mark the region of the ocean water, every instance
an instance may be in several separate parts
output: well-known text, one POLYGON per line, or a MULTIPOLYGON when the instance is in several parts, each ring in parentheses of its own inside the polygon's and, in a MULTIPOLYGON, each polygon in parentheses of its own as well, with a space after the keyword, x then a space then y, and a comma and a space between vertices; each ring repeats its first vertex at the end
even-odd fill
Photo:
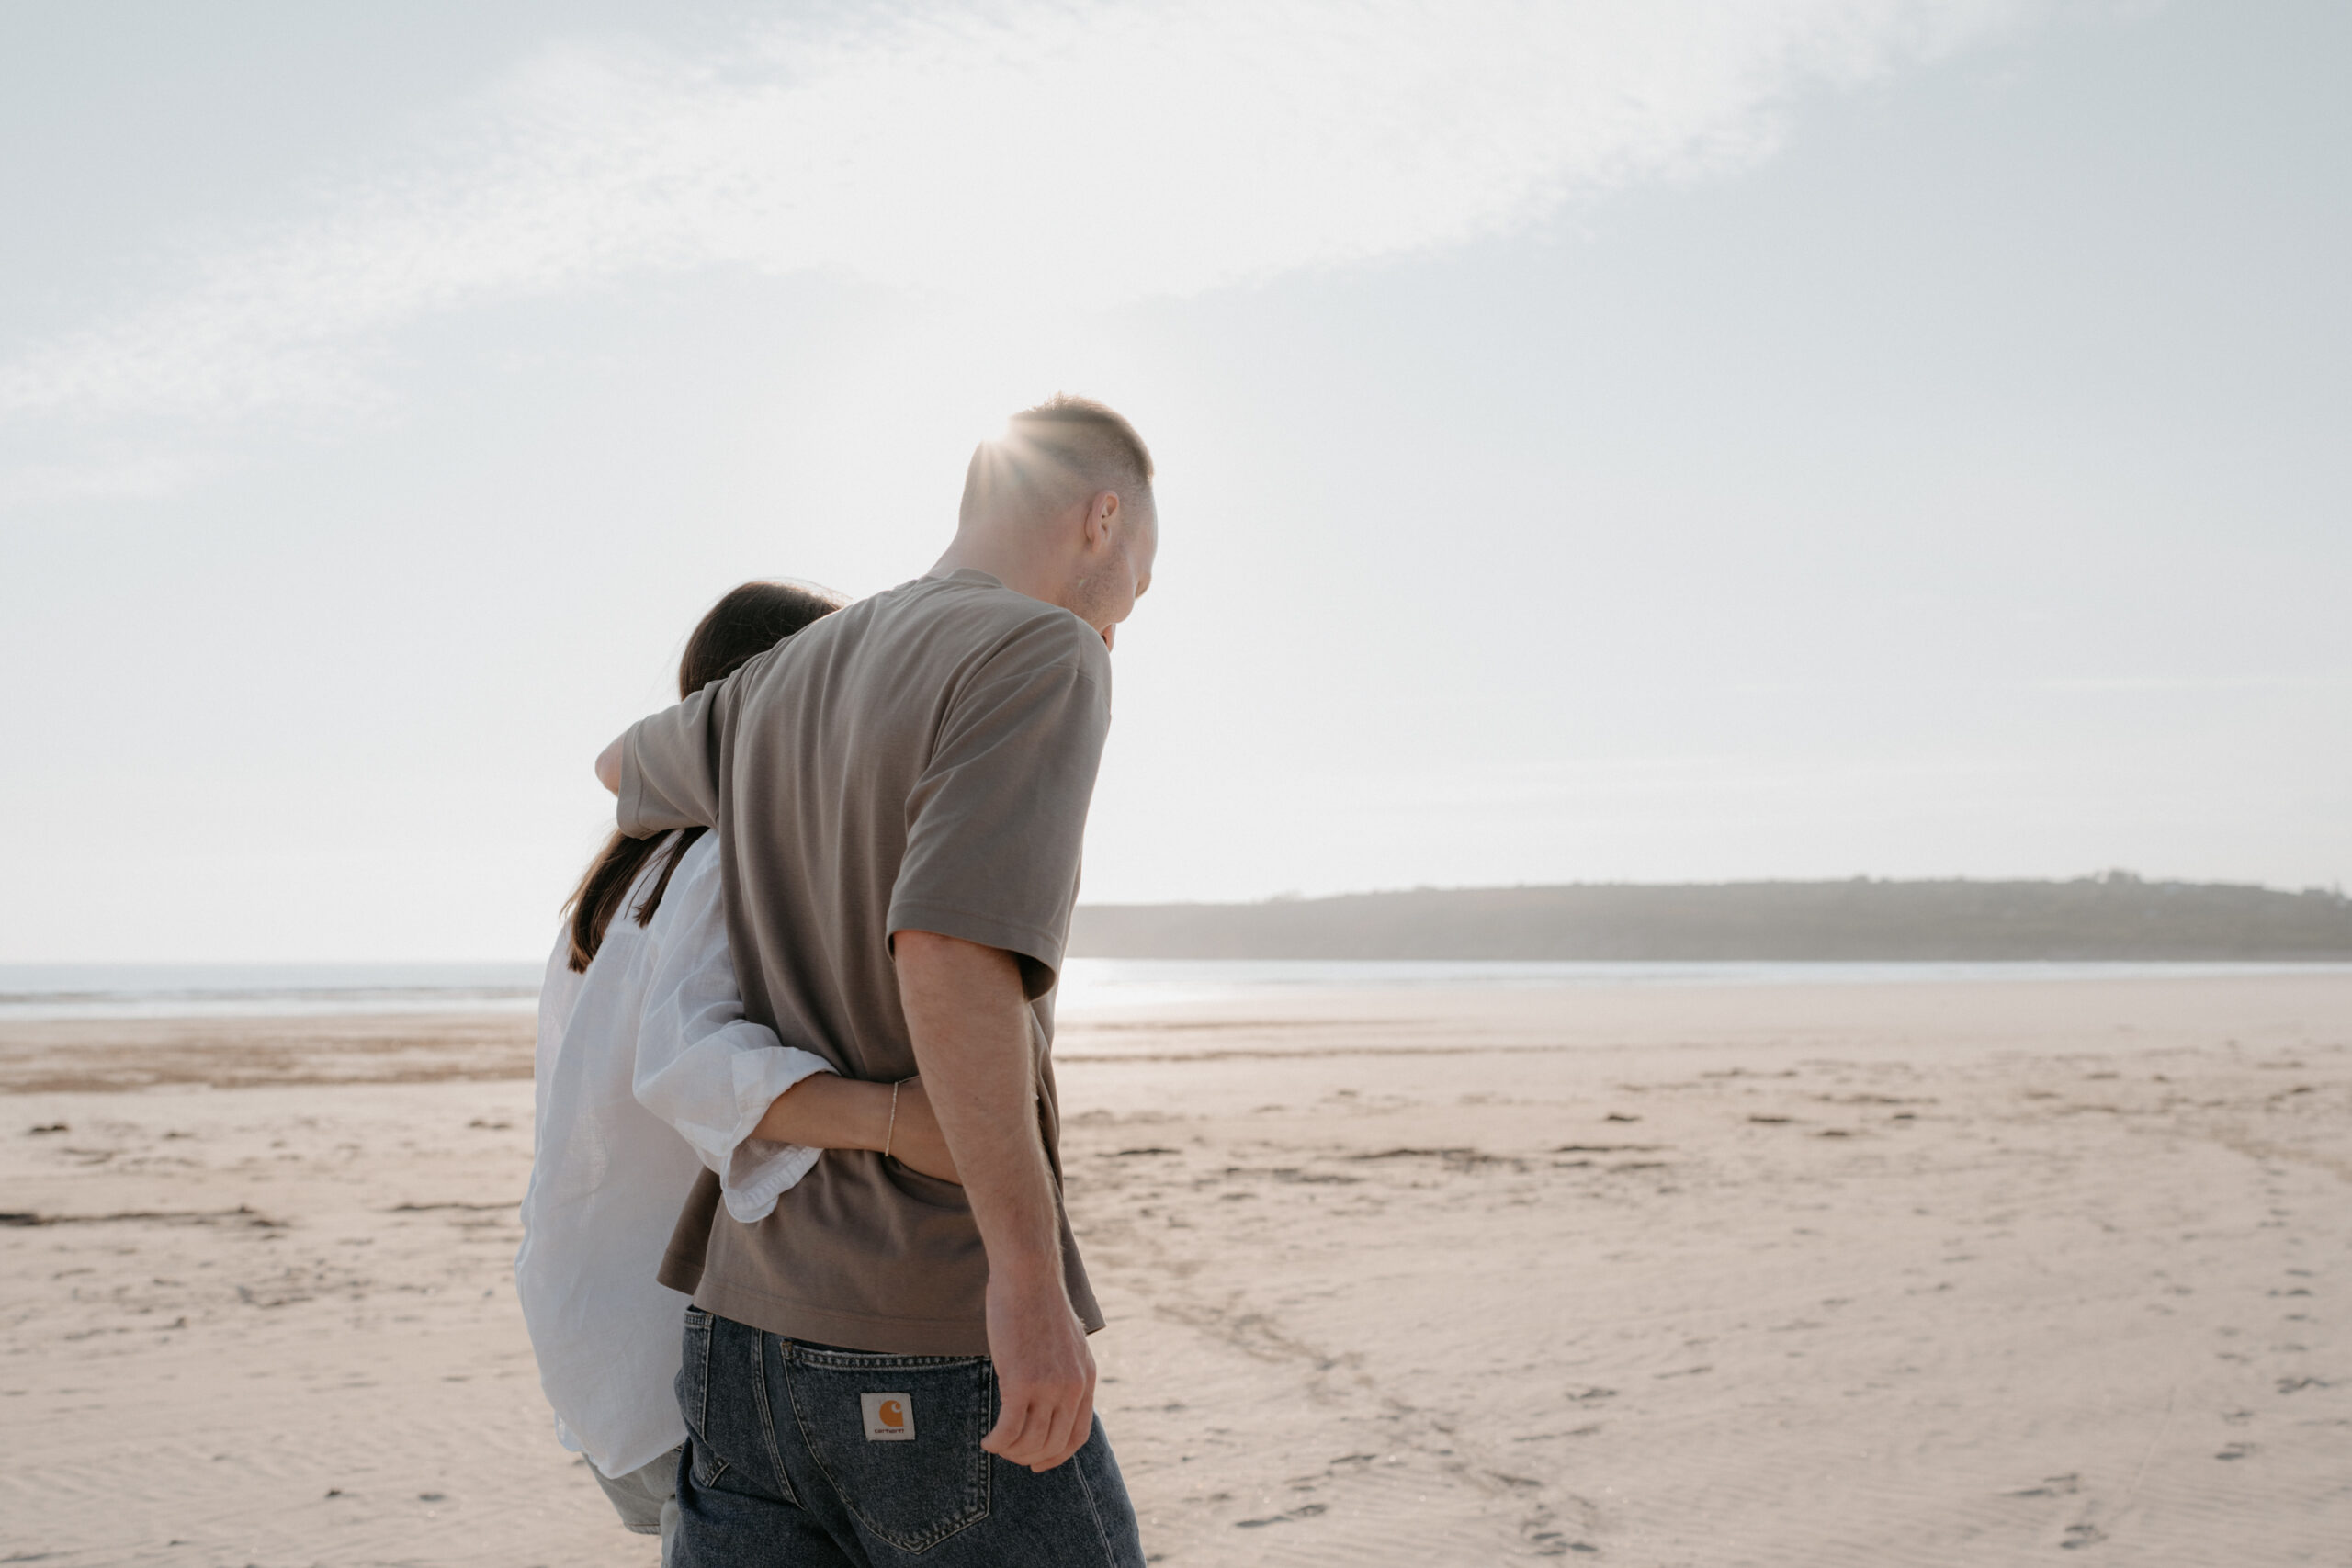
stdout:
MULTIPOLYGON (((1059 1007, 1068 1013, 1194 1004, 1311 990, 1373 988, 1430 990, 1504 987, 1851 985, 2352 973, 2352 963, 2139 963, 1566 962, 1128 960, 1079 958, 1066 964, 1059 1007)), ((290 1016, 400 1012, 529 1012, 534 1009, 542 969, 539 964, 258 965, 0 965, 0 1020, 290 1016)))
POLYGON ((353 1013, 535 1010, 542 967, 538 963, 417 964, 0 964, 0 1021, 76 1019, 337 1015, 353 1013))

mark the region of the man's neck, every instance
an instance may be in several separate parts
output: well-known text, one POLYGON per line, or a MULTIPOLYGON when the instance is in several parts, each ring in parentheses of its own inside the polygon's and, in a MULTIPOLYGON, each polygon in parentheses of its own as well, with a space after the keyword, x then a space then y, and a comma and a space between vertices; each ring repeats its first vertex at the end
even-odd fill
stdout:
POLYGON ((1013 591, 1049 604, 1059 603, 1053 593, 1058 585, 1050 568, 1011 542, 960 533, 926 576, 944 577, 962 570, 974 570, 988 574, 1013 591))

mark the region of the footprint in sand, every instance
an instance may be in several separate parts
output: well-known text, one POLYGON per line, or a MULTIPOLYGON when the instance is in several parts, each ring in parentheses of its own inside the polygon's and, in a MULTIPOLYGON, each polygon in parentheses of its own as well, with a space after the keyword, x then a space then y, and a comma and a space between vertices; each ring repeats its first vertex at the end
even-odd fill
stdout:
POLYGON ((2079 1490, 2079 1474, 2070 1473, 2049 1477, 2037 1485, 2016 1488, 2004 1492, 2001 1495, 2016 1498, 2036 1498, 2072 1495, 2079 1490))

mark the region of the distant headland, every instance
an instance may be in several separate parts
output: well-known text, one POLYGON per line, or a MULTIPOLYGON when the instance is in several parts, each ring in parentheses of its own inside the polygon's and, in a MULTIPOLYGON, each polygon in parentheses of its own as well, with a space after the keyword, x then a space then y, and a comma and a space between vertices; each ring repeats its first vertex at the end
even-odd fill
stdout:
POLYGON ((1078 909, 1069 942, 1072 955, 1125 958, 1636 961, 1848 961, 2352 960, 2352 900, 2337 890, 2280 891, 2254 886, 2147 881, 2124 871, 2069 881, 1851 881, 1648 885, 1611 884, 1396 891, 1237 904, 1090 905, 1078 909))

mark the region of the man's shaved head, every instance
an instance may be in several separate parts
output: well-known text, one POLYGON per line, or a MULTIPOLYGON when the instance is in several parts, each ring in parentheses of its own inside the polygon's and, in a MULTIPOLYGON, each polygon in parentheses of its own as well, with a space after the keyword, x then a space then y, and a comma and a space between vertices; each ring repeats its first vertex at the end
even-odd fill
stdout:
POLYGON ((960 521, 968 525, 982 517, 1012 513, 1043 520, 1106 491, 1118 494, 1123 504, 1146 518, 1154 512, 1151 486, 1153 465, 1149 451, 1131 423, 1115 411, 1092 399, 1057 394, 1053 399, 1011 416, 1004 437, 982 444, 972 456, 960 511, 960 521))

